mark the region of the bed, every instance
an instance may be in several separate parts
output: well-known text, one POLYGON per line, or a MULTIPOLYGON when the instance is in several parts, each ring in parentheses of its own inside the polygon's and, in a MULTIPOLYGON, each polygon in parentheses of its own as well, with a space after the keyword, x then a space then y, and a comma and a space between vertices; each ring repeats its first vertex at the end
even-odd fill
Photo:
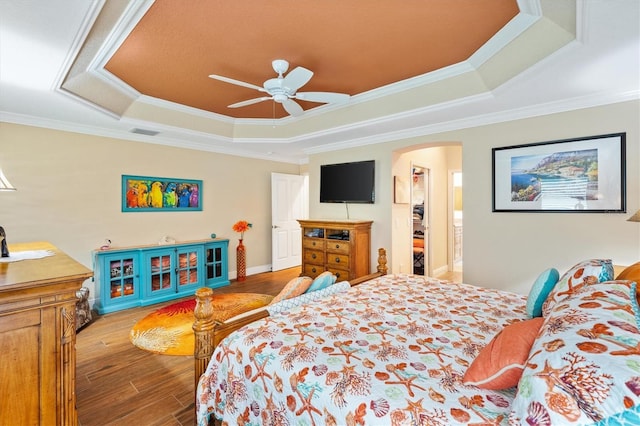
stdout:
POLYGON ((577 264, 561 276, 540 275, 528 296, 414 275, 383 275, 311 302, 302 304, 256 319, 253 312, 240 319, 247 322, 217 343, 210 361, 196 385, 197 424, 206 425, 215 418, 223 424, 324 425, 438 425, 461 424, 486 425, 526 424, 549 425, 628 421, 640 425, 640 336, 635 281, 614 279, 610 260, 590 259, 577 264))

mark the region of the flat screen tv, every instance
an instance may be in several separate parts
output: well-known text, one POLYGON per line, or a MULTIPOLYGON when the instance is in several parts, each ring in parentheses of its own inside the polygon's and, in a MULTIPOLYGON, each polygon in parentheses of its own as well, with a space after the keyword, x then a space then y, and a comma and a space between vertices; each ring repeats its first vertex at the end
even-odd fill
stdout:
POLYGON ((375 199, 374 183, 375 181, 375 160, 366 161, 321 165, 320 172, 320 203, 374 203, 375 199))

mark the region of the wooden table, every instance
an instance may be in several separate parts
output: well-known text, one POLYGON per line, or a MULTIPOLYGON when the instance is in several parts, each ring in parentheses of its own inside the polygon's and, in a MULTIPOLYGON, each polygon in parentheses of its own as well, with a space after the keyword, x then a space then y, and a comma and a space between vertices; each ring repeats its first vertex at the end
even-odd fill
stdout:
POLYGON ((77 425, 75 386, 76 355, 75 350, 75 312, 76 292, 92 274, 91 270, 85 267, 49 243, 43 242, 9 244, 10 254, 27 251, 50 250, 55 255, 42 258, 0 264, 0 373, 0 424, 31 425, 47 424, 66 425, 77 425))

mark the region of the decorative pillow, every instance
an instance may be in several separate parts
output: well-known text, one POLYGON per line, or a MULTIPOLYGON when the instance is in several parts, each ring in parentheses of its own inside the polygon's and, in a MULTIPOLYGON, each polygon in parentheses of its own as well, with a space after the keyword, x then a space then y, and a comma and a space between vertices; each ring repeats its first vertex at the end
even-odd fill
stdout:
POLYGON ((325 271, 318 275, 313 281, 309 287, 306 291, 307 293, 317 291, 325 288, 335 283, 337 278, 333 273, 329 271, 325 271))
POLYGON ((465 373, 463 380, 465 384, 476 386, 483 389, 498 390, 505 389, 516 386, 520 378, 534 341, 545 318, 539 317, 514 323, 507 326, 496 335, 480 352, 465 373))
POLYGON ((513 402, 508 424, 544 424, 549 425, 592 424, 623 413, 640 403, 640 331, 638 324, 640 317, 636 300, 636 284, 630 281, 610 281, 589 285, 556 304, 545 319, 538 337, 534 343, 518 386, 518 392, 513 402))
POLYGON ((305 276, 306 277, 297 277, 289 281, 277 296, 272 299, 271 304, 277 303, 283 300, 298 296, 304 293, 309 287, 313 281, 313 279, 305 276))
POLYGON ((337 293, 348 290, 351 287, 349 281, 341 281, 341 282, 318 291, 312 292, 308 292, 294 298, 284 300, 275 304, 272 304, 267 307, 269 314, 272 316, 284 311, 288 311, 301 305, 308 304, 317 300, 319 300, 337 293))
POLYGON ((554 268, 550 268, 541 273, 535 281, 528 295, 526 306, 526 311, 529 318, 539 317, 542 316, 542 304, 546 301, 547 297, 559 280, 559 272, 554 268))
POLYGON ((619 274, 616 278, 616 280, 629 280, 634 281, 638 284, 640 284, 640 261, 631 265, 626 268, 621 272, 619 274))
POLYGON ((546 317, 555 304, 574 293, 582 290, 587 286, 600 282, 610 281, 614 279, 614 274, 613 265, 610 259, 592 259, 583 261, 575 265, 563 274, 545 301, 542 308, 542 314, 546 317))

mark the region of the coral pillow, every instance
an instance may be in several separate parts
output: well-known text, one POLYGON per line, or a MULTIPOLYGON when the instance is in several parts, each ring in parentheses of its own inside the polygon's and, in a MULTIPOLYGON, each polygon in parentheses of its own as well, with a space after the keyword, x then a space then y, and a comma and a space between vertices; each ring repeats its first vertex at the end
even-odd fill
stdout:
POLYGON ((542 306, 545 301, 559 279, 559 274, 558 270, 554 268, 550 268, 541 273, 535 281, 528 295, 526 306, 526 311, 529 318, 540 317, 542 316, 542 306))
POLYGON ((517 385, 528 358, 530 350, 544 321, 542 316, 508 325, 494 337, 490 343, 482 350, 465 373, 463 380, 465 384, 476 386, 483 389, 497 390, 506 389, 517 385))
POLYGON ((637 262, 629 266, 622 271, 616 278, 616 280, 627 280, 634 281, 640 285, 640 262, 637 262))
POLYGON ((336 282, 337 278, 333 273, 329 271, 325 271, 317 276, 313 281, 306 291, 308 293, 324 289, 332 285, 336 282))
POLYGON ((298 296, 304 293, 309 287, 312 283, 314 279, 304 276, 306 277, 297 277, 289 281, 277 296, 272 299, 271 304, 279 302, 283 300, 298 296))

